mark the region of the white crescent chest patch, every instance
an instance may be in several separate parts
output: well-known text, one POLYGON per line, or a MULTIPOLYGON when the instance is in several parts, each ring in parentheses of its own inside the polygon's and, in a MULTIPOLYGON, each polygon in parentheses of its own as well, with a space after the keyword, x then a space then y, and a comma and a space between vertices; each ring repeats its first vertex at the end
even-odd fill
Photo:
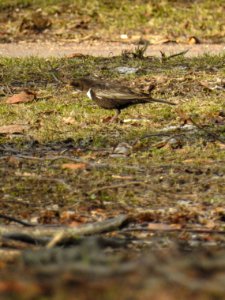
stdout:
POLYGON ((87 96, 90 97, 88 98, 92 100, 91 92, 91 88, 90 88, 87 93, 87 96))

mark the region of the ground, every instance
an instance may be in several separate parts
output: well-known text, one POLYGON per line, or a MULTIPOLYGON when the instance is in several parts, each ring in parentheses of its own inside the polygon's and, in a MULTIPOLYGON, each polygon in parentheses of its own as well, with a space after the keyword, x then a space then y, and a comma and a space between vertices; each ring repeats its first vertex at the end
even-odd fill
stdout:
MULTIPOLYGON (((141 1, 135 1, 136 15, 132 15, 128 1, 115 2, 110 9, 107 1, 94 1, 85 6, 83 1, 77 1, 77 11, 71 1, 62 2, 26 1, 4 1, 0 4, 2 16, 9 14, 9 21, 2 21, 6 28, 3 35, 6 41, 32 41, 36 38, 63 42, 56 32, 62 23, 65 38, 72 39, 65 21, 71 8, 71 21, 75 13, 81 24, 88 24, 72 37, 81 40, 82 36, 88 36, 87 44, 93 43, 97 49, 98 42, 93 41, 93 33, 101 26, 100 32, 106 42, 108 31, 121 42, 120 34, 127 34, 129 44, 137 33, 135 23, 145 28, 150 15, 151 21, 155 26, 153 35, 168 39, 185 40, 186 44, 175 50, 162 45, 160 57, 151 54, 151 46, 144 52, 142 43, 125 47, 113 55, 95 56, 75 50, 58 57, 1 57, 0 92, 1 101, 0 138, 1 233, 0 292, 5 299, 71 299, 74 292, 79 299, 118 299, 142 299, 222 299, 224 294, 224 208, 225 112, 224 108, 225 74, 224 53, 212 53, 199 56, 179 53, 190 46, 188 37, 195 36, 208 42, 223 42, 223 25, 221 21, 224 6, 222 0, 213 5, 210 1, 177 2, 175 7, 168 1, 152 1, 151 5, 141 1), (151 86, 153 98, 162 98, 174 102, 177 106, 172 106, 155 103, 131 107, 123 111, 118 122, 108 123, 114 112, 100 109, 83 94, 70 87, 70 80, 82 76, 91 76, 120 83, 138 90, 147 91, 151 86), (41 234, 36 231, 49 230, 75 229, 90 223, 103 221, 122 216, 126 219, 115 229, 88 235, 78 234, 62 240, 58 232, 41 234), (36 33, 30 16, 31 10, 40 8, 47 13, 44 32, 36 33), (185 8, 187 18, 197 17, 207 29, 191 23, 184 24, 180 21, 185 8), (30 229, 2 217, 11 217, 37 226, 30 229), (160 33, 165 15, 170 19, 171 25, 160 33), (124 21, 111 19, 114 12, 124 13, 124 21), (212 15, 216 15, 218 22, 212 26, 212 15), (28 21, 20 20, 26 11, 28 21), (174 30, 174 24, 179 21, 179 26, 174 30), (22 30, 16 30, 18 22, 22 30), (122 23, 130 18, 130 23, 122 23), (101 7, 96 11, 97 3, 101 7)), ((149 39, 147 31, 142 38, 149 39)))

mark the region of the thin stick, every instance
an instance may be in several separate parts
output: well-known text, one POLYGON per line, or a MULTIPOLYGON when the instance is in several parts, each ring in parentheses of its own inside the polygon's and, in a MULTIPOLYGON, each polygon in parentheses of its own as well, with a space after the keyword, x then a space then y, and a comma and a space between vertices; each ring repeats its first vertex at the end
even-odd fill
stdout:
POLYGON ((142 185, 146 184, 145 182, 137 181, 130 181, 132 182, 122 183, 124 184, 109 185, 97 188, 94 189, 87 193, 89 194, 93 194, 97 192, 109 189, 114 189, 126 187, 130 185, 142 185))
POLYGON ((124 232, 134 232, 138 231, 147 232, 188 232, 192 233, 209 234, 218 234, 225 235, 225 230, 215 230, 203 229, 179 228, 145 228, 137 227, 135 228, 126 228, 121 231, 124 232))
POLYGON ((37 226, 34 224, 32 224, 18 219, 13 217, 1 214, 0 213, 0 218, 8 220, 14 222, 18 223, 25 226, 30 227, 37 226))
POLYGON ((190 117, 187 119, 200 130, 204 131, 205 133, 213 138, 215 139, 213 140, 217 140, 222 143, 225 144, 225 141, 224 140, 220 138, 220 136, 214 133, 210 132, 206 129, 197 123, 190 117))

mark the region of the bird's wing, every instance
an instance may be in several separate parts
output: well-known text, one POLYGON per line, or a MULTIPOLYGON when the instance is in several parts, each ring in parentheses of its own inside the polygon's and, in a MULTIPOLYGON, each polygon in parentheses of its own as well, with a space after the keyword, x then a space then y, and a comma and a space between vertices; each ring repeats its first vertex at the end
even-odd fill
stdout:
POLYGON ((123 106, 135 104, 142 103, 155 102, 168 104, 172 105, 176 105, 174 103, 167 101, 163 99, 157 99, 151 98, 151 96, 147 94, 143 93, 144 94, 139 94, 131 91, 129 92, 130 93, 117 90, 113 90, 107 89, 109 90, 98 90, 94 91, 97 97, 101 99, 101 98, 106 100, 112 101, 119 106, 123 106))
POLYGON ((125 92, 116 90, 97 90, 99 91, 95 91, 97 97, 102 98, 108 99, 112 99, 116 101, 119 100, 123 100, 123 101, 127 100, 129 101, 136 100, 144 98, 147 98, 140 95, 133 93, 130 92, 130 93, 125 92))

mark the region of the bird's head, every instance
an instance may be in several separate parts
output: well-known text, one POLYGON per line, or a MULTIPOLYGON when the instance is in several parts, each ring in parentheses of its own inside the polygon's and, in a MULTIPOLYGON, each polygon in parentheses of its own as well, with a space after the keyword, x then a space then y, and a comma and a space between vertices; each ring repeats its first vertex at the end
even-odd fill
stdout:
POLYGON ((87 78, 78 78, 80 79, 76 79, 71 82, 71 85, 75 88, 81 91, 87 91, 92 87, 93 87, 94 84, 95 86, 95 81, 91 79, 87 78))

